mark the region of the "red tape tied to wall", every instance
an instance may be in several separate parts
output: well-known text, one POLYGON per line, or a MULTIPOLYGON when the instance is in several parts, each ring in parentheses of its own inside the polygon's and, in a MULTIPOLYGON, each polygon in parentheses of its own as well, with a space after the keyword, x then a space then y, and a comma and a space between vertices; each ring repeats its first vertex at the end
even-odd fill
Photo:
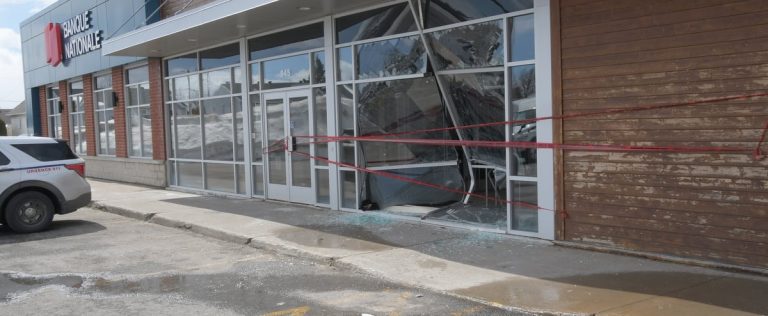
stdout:
MULTIPOLYGON (((314 140, 303 144, 349 141, 378 142, 429 145, 432 146, 510 148, 558 149, 583 151, 620 152, 712 153, 751 153, 756 161, 766 158, 761 149, 768 136, 768 120, 764 125, 760 138, 755 148, 735 147, 695 147, 673 146, 642 146, 620 145, 590 144, 567 144, 545 143, 529 141, 478 141, 404 138, 389 138, 391 137, 495 126, 528 124, 546 120, 562 120, 594 116, 636 112, 678 107, 708 104, 728 101, 749 99, 768 96, 767 92, 754 94, 705 99, 681 103, 654 105, 647 105, 628 108, 612 109, 601 111, 578 113, 567 115, 543 117, 521 120, 504 121, 480 124, 383 134, 371 134, 357 137, 349 136, 313 136, 309 135, 293 136, 297 138, 314 140)), ((368 169, 345 163, 331 160, 326 157, 313 156, 308 153, 293 151, 292 153, 328 163, 413 184, 468 196, 473 196, 501 203, 517 206, 555 212, 564 218, 568 218, 568 213, 564 210, 559 211, 520 201, 502 199, 472 192, 464 191, 412 179, 384 171, 368 169)), ((265 153, 289 150, 288 142, 293 140, 281 139, 264 148, 265 153)))

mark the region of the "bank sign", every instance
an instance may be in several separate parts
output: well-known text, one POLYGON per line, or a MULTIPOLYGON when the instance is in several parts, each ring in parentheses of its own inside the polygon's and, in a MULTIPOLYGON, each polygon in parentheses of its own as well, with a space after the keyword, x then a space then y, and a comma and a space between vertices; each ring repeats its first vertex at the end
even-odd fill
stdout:
POLYGON ((62 23, 50 23, 44 28, 47 63, 53 67, 57 66, 65 60, 69 59, 100 49, 102 40, 100 30, 89 31, 92 29, 92 23, 91 10, 79 14, 69 20, 62 23))

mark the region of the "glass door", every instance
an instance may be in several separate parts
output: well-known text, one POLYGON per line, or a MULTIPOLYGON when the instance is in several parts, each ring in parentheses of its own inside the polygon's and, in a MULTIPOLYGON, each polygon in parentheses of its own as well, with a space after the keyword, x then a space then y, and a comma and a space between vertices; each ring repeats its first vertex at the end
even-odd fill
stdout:
POLYGON ((269 93, 264 94, 264 101, 266 112, 267 160, 267 198, 309 204, 315 203, 315 196, 312 183, 311 160, 309 156, 311 152, 311 144, 307 138, 299 138, 298 142, 294 136, 311 135, 310 116, 310 90, 305 90, 297 91, 269 93))

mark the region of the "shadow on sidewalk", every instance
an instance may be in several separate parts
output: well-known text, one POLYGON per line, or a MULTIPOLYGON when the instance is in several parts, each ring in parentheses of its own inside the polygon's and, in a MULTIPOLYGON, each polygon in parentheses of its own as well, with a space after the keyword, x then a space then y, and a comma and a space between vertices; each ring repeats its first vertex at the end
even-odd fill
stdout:
MULTIPOLYGON (((205 196, 199 197, 164 200, 165 202, 246 216, 345 237, 357 239, 397 248, 405 248, 438 258, 473 266, 566 285, 549 287, 523 280, 504 280, 458 291, 463 294, 503 302, 538 292, 544 296, 549 295, 563 301, 577 297, 570 291, 587 291, 591 288, 668 297, 757 314, 768 314, 768 301, 764 298, 768 290, 768 280, 757 277, 742 277, 719 271, 625 256, 560 247, 536 240, 521 239, 503 235, 428 225, 400 220, 382 215, 336 212, 298 205, 242 199, 230 199, 205 196), (585 288, 574 288, 567 285, 580 286, 585 288)), ((284 235, 278 235, 286 241, 304 243, 308 246, 323 247, 323 242, 284 235)), ((440 264, 434 266, 424 265, 422 269, 440 269, 440 264)))
POLYGON ((55 239, 64 237, 68 237, 89 234, 107 229, 103 226, 94 222, 79 220, 56 220, 55 218, 51 225, 47 230, 41 232, 28 234, 18 234, 13 232, 6 226, 0 225, 0 245, 15 243, 44 240, 55 239))

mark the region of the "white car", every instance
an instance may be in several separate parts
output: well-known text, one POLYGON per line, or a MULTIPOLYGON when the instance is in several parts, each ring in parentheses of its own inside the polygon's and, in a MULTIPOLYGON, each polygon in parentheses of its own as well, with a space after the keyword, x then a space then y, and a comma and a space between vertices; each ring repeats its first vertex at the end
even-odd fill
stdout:
POLYGON ((54 214, 63 214, 70 213, 89 204, 91 200, 91 188, 85 178, 85 162, 71 151, 66 141, 39 137, 0 137, 0 222, 16 233, 30 233, 44 230, 51 224, 54 214))

